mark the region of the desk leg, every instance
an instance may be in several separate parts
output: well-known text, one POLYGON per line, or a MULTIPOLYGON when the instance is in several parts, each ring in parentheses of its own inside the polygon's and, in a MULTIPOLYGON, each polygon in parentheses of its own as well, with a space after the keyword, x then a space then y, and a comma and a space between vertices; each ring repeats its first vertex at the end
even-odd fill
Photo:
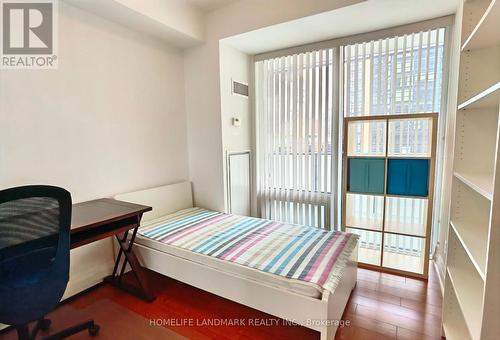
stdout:
POLYGON ((154 296, 151 289, 144 269, 140 264, 132 249, 139 226, 136 226, 133 230, 130 240, 127 240, 129 232, 125 232, 121 239, 117 234, 116 236, 119 246, 119 250, 112 275, 106 278, 105 281, 132 294, 137 296, 147 301, 153 301, 155 297, 154 296), (140 287, 138 287, 122 282, 122 277, 124 273, 127 263, 129 264, 136 279, 140 287), (118 269, 122 255, 124 255, 124 259, 119 274, 118 269))

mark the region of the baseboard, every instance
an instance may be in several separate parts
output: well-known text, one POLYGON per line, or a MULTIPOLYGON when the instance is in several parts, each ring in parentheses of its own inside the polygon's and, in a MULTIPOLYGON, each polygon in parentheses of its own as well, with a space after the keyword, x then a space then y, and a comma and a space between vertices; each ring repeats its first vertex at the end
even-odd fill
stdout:
POLYGON ((71 251, 70 268, 70 278, 64 295, 63 300, 89 288, 101 282, 104 278, 112 273, 114 262, 112 243, 110 239, 104 239, 82 247, 77 248, 71 251))
MULTIPOLYGON (((444 296, 444 281, 442 277, 442 272, 438 263, 434 260, 432 260, 432 262, 435 268, 438 278, 438 279, 440 286, 442 296, 444 296)), ((439 256, 438 259, 440 258, 439 256)))
POLYGON ((87 275, 80 277, 76 279, 70 279, 64 294, 62 300, 64 300, 90 288, 102 282, 104 277, 109 276, 112 271, 106 268, 102 268, 101 270, 94 271, 86 273, 87 275))

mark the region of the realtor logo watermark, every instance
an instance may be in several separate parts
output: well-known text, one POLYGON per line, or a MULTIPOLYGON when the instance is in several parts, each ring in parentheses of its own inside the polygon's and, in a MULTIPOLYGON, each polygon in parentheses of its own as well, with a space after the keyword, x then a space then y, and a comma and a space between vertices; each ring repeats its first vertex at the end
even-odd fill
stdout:
POLYGON ((58 67, 57 46, 57 37, 58 19, 57 0, 0 0, 1 8, 1 35, 0 67, 4 69, 54 69, 58 67))

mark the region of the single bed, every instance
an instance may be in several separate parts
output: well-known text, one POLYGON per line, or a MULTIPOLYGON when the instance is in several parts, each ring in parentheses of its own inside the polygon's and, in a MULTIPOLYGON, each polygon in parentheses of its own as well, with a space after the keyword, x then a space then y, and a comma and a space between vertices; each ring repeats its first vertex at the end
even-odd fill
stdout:
POLYGON ((239 216, 193 207, 190 182, 185 182, 116 196, 116 199, 154 206, 153 211, 144 215, 134 248, 135 252, 144 266, 165 275, 207 291, 320 332, 322 339, 333 339, 340 319, 356 280, 357 250, 357 237, 351 234, 336 232, 329 232, 315 228, 292 225, 256 218, 239 216))

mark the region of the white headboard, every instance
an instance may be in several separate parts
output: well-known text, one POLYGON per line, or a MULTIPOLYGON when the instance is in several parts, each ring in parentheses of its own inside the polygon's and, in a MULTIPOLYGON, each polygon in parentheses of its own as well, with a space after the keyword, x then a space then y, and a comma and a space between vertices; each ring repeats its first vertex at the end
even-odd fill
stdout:
POLYGON ((175 184, 167 185, 148 189, 127 193, 121 194, 114 196, 115 199, 144 205, 152 206, 153 210, 144 214, 142 221, 147 221, 187 208, 193 207, 191 183, 189 182, 182 182, 175 184))

